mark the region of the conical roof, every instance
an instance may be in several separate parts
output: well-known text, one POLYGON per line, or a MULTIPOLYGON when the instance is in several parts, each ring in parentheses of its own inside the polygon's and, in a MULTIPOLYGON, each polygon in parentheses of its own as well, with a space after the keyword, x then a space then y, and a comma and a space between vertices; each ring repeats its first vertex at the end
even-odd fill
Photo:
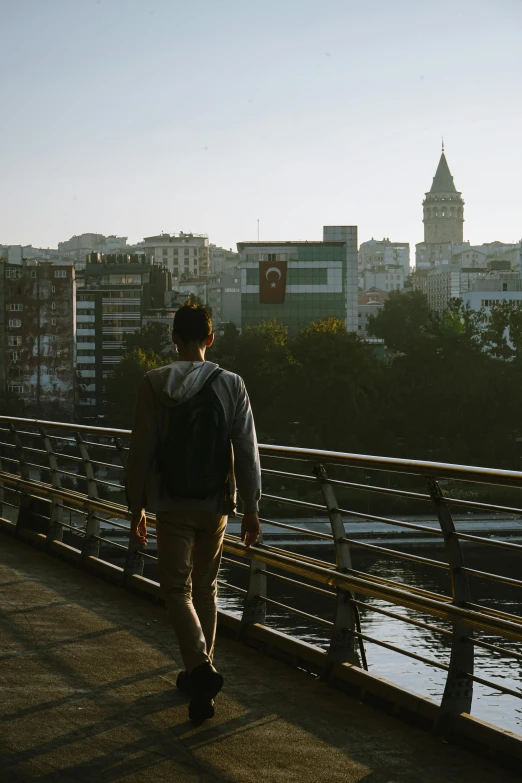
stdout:
POLYGON ((440 193, 457 192, 445 155, 443 150, 437 169, 430 192, 431 193, 440 193))

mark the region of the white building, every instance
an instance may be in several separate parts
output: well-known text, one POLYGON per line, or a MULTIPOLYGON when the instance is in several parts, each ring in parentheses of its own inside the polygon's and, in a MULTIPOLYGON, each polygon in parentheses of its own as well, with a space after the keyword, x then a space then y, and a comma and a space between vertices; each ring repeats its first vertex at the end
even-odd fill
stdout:
POLYGON ((404 271, 405 277, 409 274, 410 260, 410 249, 408 243, 396 242, 392 242, 388 237, 381 240, 372 239, 361 244, 359 250, 359 266, 361 271, 382 266, 400 266, 404 271))
POLYGON ((490 290, 472 291, 462 294, 461 297, 465 305, 469 305, 472 310, 479 311, 483 308, 488 315, 491 311, 491 306, 498 302, 517 302, 522 304, 522 290, 490 290))
POLYGON ((406 277, 403 266, 395 265, 383 265, 381 266, 359 270, 359 286, 363 291, 367 291, 373 288, 377 288, 384 291, 399 290, 403 290, 406 277))
POLYGON ((137 251, 144 250, 147 254, 153 256, 155 262, 167 267, 172 275, 173 287, 179 288, 177 283, 193 278, 207 277, 209 270, 209 248, 208 235, 181 232, 177 234, 171 234, 162 233, 156 236, 147 237, 133 248, 137 251))
POLYGON ((235 268, 239 266, 240 260, 239 253, 219 247, 211 244, 209 250, 210 259, 209 264, 209 272, 214 275, 227 274, 232 274, 235 268))

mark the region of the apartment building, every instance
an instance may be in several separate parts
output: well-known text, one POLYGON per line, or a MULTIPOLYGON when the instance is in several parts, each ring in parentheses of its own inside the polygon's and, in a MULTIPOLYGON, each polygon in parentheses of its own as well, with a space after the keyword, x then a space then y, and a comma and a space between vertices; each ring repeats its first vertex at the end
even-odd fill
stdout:
POLYGON ((74 411, 76 390, 75 359, 75 337, 76 321, 75 312, 76 290, 75 271, 73 267, 48 263, 35 263, 30 266, 26 263, 12 264, 4 262, 0 265, 0 303, 1 307, 0 326, 0 386, 12 403, 20 402, 20 409, 37 417, 72 415, 74 411))
POLYGON ((77 338, 77 369, 80 382, 79 405, 81 413, 85 416, 92 416, 103 410, 103 393, 104 379, 120 361, 125 348, 125 337, 141 329, 144 315, 151 309, 164 308, 165 292, 170 290, 171 276, 168 270, 151 262, 142 255, 123 254, 103 256, 92 254, 88 258, 77 294, 76 328, 77 338))
POLYGON ((145 237, 143 241, 134 246, 133 251, 144 251, 146 255, 153 257, 155 263, 167 268, 171 274, 172 280, 177 282, 196 277, 206 277, 209 272, 209 247, 208 236, 201 234, 187 233, 181 232, 172 234, 161 233, 155 236, 145 237))

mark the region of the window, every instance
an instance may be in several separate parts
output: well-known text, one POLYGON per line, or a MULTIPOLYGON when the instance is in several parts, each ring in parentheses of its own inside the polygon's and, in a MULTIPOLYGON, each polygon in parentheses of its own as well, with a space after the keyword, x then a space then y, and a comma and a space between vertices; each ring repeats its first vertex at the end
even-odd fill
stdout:
POLYGON ((56 340, 56 335, 50 335, 50 340, 51 342, 55 342, 56 340))
POLYGON ((23 273, 21 269, 8 269, 10 268, 6 269, 6 278, 9 279, 21 279, 23 275, 23 273))
POLYGON ((46 367, 46 374, 49 376, 55 376, 56 374, 56 368, 52 367, 48 367, 47 369, 46 367))
POLYGON ((65 269, 54 270, 54 277, 57 278, 66 278, 67 276, 67 270, 65 269))
POLYGON ((56 303, 54 302, 52 302, 51 307, 53 310, 56 309, 56 303))
POLYGON ((32 270, 31 273, 31 277, 34 278, 36 277, 36 270, 32 270))
POLYGON ((23 337, 19 336, 8 335, 8 346, 21 346, 22 344, 22 338, 23 337))
POLYGON ((140 274, 129 274, 123 275, 111 274, 107 276, 108 280, 104 279, 103 282, 112 285, 116 285, 123 284, 128 285, 137 284, 141 284, 142 280, 140 274))
POLYGON ((7 310, 10 311, 14 311, 19 312, 23 311, 23 304, 16 303, 12 303, 7 305, 7 310))
POLYGON ((21 327, 21 320, 19 319, 9 319, 8 324, 9 327, 13 328, 17 328, 21 327))
POLYGON ((11 351, 9 354, 9 360, 13 362, 15 362, 19 360, 20 358, 20 353, 17 351, 11 351))
POLYGON ((56 318, 52 318, 51 323, 52 326, 56 326, 56 318))
POLYGON ((52 293, 55 293, 56 291, 56 287, 54 286, 52 286, 52 293))
POLYGON ((17 384, 8 384, 8 391, 14 393, 23 393, 24 389, 23 385, 17 384))

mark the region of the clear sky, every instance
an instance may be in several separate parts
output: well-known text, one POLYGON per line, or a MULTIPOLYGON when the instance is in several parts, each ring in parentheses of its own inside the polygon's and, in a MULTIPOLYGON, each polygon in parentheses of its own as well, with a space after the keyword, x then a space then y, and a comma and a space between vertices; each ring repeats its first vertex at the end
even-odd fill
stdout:
POLYGON ((465 238, 475 243, 494 240, 515 241, 522 237, 522 46, 522 0, 438 0, 432 4, 411 0, 183 0, 0 0, 0 243, 56 247, 57 242, 87 231, 128 236, 132 242, 159 231, 208 233, 212 242, 228 247, 256 237, 259 217, 261 239, 321 239, 323 224, 357 224, 361 241, 386 236, 397 241, 422 242, 422 197, 429 188, 439 159, 442 134, 453 179, 465 198, 465 238))

